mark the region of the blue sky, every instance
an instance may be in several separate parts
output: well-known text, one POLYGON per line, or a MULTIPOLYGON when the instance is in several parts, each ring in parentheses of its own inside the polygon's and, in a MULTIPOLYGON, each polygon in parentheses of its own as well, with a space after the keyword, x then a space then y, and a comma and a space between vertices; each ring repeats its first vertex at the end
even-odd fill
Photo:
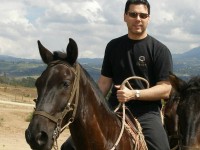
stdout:
MULTIPOLYGON (((23 0, 0 0, 1 3, 0 8, 0 55, 6 55, 24 58, 33 58, 40 59, 40 58, 37 46, 37 40, 40 40, 44 46, 50 49, 51 51, 58 50, 64 51, 67 45, 69 38, 73 38, 77 42, 79 49, 79 58, 84 57, 92 58, 103 57, 106 44, 112 39, 118 37, 127 33, 126 25, 123 21, 124 6, 127 0, 103 0, 99 1, 95 0, 72 0, 23 0)), ((200 1, 188 0, 149 0, 151 7, 151 15, 148 33, 167 45, 172 53, 182 53, 196 47, 200 46, 200 18, 200 1)))

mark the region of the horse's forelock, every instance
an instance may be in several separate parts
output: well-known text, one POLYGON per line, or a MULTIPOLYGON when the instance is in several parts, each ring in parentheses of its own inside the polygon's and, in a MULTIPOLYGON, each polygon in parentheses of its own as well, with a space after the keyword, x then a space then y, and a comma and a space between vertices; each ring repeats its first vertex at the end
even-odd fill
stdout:
POLYGON ((54 51, 53 54, 54 61, 55 60, 66 60, 67 56, 67 54, 63 52, 58 51, 54 51))

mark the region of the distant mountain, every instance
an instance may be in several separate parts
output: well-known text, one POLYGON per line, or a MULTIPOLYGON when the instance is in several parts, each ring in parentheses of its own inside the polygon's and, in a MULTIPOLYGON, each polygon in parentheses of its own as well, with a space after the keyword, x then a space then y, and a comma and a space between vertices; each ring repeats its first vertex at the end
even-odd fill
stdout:
POLYGON ((0 55, 0 60, 10 60, 15 58, 10 56, 4 55, 0 55))
POLYGON ((79 63, 84 64, 94 64, 101 65, 103 60, 102 58, 80 58, 78 59, 79 63))
POLYGON ((43 61, 35 59, 31 59, 19 58, 5 55, 0 55, 0 61, 14 62, 22 62, 20 61, 29 62, 37 62, 41 63, 43 61))
POLYGON ((199 60, 200 56, 200 46, 195 48, 194 48, 191 50, 182 54, 182 57, 193 58, 198 58, 199 60))
MULTIPOLYGON (((5 75, 8 77, 23 77, 32 76, 36 77, 40 75, 44 70, 46 66, 41 60, 35 59, 28 59, 12 57, 13 56, 0 55, 0 76, 5 75)), ((95 81, 97 80, 100 74, 100 70, 102 62, 102 59, 100 58, 92 58, 94 59, 86 58, 82 58, 78 59, 78 62, 85 68, 95 81)))
POLYGON ((196 47, 196 48, 190 50, 182 54, 174 54, 172 55, 173 59, 174 67, 174 73, 183 79, 187 80, 188 79, 192 76, 199 76, 200 74, 200 47, 196 47))
POLYGON ((78 61, 87 71, 92 77, 95 81, 97 81, 100 75, 101 67, 103 59, 101 58, 79 58, 78 61))
MULTIPOLYGON (((10 56, 0 55, 0 76, 5 75, 9 77, 16 77, 39 76, 45 68, 46 66, 41 60, 37 59, 28 59, 12 57, 10 56)), ((174 73, 180 77, 184 78, 182 79, 187 79, 191 76, 200 75, 200 47, 199 47, 192 49, 182 54, 172 54, 174 65, 174 73)), ((99 78, 100 74, 101 67, 103 60, 102 58, 78 58, 78 62, 85 68, 95 81, 99 78)))
POLYGON ((176 59, 200 59, 200 47, 195 47, 197 48, 194 48, 182 54, 173 54, 173 58, 176 59))

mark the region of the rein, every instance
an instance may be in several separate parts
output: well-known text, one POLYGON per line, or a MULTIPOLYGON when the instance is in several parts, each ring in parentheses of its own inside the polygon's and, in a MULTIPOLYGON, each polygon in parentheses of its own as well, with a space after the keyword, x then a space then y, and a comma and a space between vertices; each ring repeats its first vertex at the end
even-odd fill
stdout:
MULTIPOLYGON (((123 113, 122 120, 122 127, 118 138, 114 145, 110 150, 114 150, 119 143, 121 138, 124 131, 125 123, 125 113, 126 115, 125 110, 125 102, 121 103, 120 103, 114 111, 115 112, 117 112, 121 106, 122 108, 123 113)), ((131 77, 130 77, 124 80, 121 85, 120 89, 123 89, 125 87, 126 83, 130 89, 133 90, 132 86, 130 85, 129 80, 134 79, 140 80, 144 81, 147 85, 147 88, 149 88, 149 82, 145 79, 141 77, 135 76, 131 77)), ((137 146, 135 146, 135 150, 137 147, 137 146)), ((137 145, 137 143, 135 144, 137 145)))
MULTIPOLYGON (((56 117, 44 111, 35 111, 33 115, 39 115, 47 118, 55 123, 56 123, 56 127, 53 133, 53 137, 52 137, 54 141, 54 145, 53 146, 55 150, 56 150, 60 149, 58 148, 57 139, 62 132, 73 122, 77 111, 78 100, 79 94, 79 89, 80 71, 80 66, 77 62, 75 70, 74 68, 71 68, 74 74, 75 74, 75 78, 72 89, 71 91, 69 100, 66 107, 65 108, 62 112, 57 114, 56 117), (72 110, 72 115, 67 124, 63 127, 61 127, 62 123, 63 120, 67 113, 71 112, 72 110), (74 97, 75 99, 75 100, 74 104, 72 104, 74 97)), ((58 64, 62 64, 68 66, 66 67, 70 67, 69 65, 60 61, 57 61, 52 63, 47 67, 52 67, 58 64)))

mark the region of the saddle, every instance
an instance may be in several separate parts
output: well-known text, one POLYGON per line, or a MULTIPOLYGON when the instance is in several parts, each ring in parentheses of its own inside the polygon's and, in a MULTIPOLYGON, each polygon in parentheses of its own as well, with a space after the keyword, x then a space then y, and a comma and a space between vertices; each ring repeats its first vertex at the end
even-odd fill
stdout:
MULTIPOLYGON (((137 119, 133 116, 129 109, 126 106, 125 122, 125 129, 129 134, 131 138, 133 143, 134 143, 135 147, 134 149, 137 150, 148 150, 144 137, 143 133, 142 132, 142 128, 140 124, 137 119)), ((119 112, 117 112, 117 116, 120 116, 118 117, 122 118, 122 114, 119 110, 119 112)))

